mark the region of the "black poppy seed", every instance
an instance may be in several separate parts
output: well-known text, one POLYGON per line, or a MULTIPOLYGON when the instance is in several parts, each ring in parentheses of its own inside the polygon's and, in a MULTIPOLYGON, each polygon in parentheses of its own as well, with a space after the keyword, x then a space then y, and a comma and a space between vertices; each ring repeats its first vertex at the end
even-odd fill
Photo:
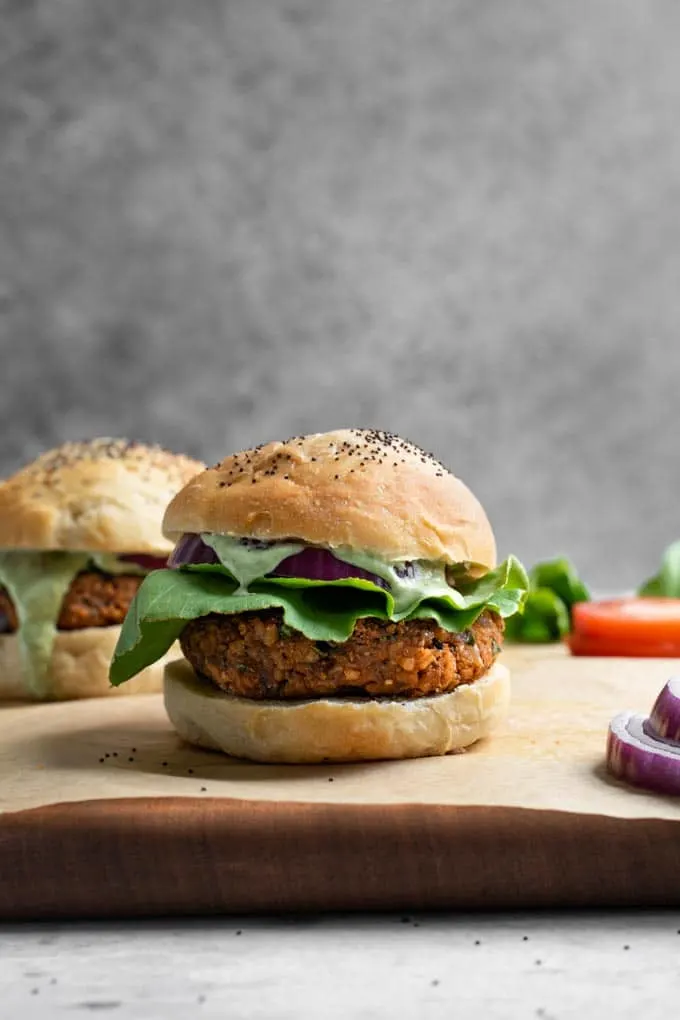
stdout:
POLYGON ((166 761, 164 761, 161 763, 163 768, 168 766, 168 762, 166 761))
POLYGON ((207 788, 205 787, 201 787, 201 792, 207 792, 207 788))
POLYGON ((194 772, 194 770, 190 768, 187 770, 188 774, 193 774, 194 772))
POLYGON ((129 763, 130 762, 134 762, 135 759, 132 756, 128 758, 129 763))
POLYGON ((99 758, 99 762, 102 763, 104 763, 105 759, 103 758, 99 758))
POLYGON ((112 755, 112 757, 118 757, 118 753, 117 752, 113 752, 112 755))

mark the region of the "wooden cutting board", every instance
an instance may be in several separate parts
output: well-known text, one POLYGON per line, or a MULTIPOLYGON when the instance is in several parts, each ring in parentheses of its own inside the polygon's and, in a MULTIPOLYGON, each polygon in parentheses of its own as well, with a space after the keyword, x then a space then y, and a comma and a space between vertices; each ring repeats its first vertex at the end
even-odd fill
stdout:
POLYGON ((320 766, 275 766, 247 763, 182 745, 166 719, 160 695, 41 705, 6 705, 0 709, 0 917, 95 916, 285 910, 457 908, 680 904, 680 801, 622 786, 608 777, 603 767, 607 724, 613 713, 628 708, 647 712, 668 677, 680 671, 680 660, 575 659, 556 646, 508 648, 503 657, 513 676, 513 701, 508 721, 495 737, 459 755, 410 761, 320 766))

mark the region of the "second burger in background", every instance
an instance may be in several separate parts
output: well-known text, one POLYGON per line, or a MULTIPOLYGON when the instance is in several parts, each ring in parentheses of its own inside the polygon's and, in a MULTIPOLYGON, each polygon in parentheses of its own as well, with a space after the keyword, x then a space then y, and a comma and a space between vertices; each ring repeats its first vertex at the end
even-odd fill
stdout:
POLYGON ((143 670, 130 687, 118 690, 110 685, 108 675, 110 660, 127 610, 146 573, 165 564, 172 544, 161 534, 163 509, 176 492, 205 467, 201 462, 151 446, 113 438, 66 444, 43 455, 0 484, 0 698, 63 699, 160 690, 162 674, 161 662, 143 670))
POLYGON ((294 438, 235 454, 192 480, 171 502, 164 519, 164 533, 177 542, 167 570, 151 572, 140 588, 125 621, 111 671, 112 683, 122 684, 157 660, 178 638, 186 658, 165 668, 165 704, 179 735, 197 744, 254 760, 293 762, 417 757, 458 751, 488 734, 508 708, 509 671, 497 661, 503 637, 503 619, 521 608, 527 584, 526 572, 513 557, 497 567, 494 536, 482 507, 466 486, 420 448, 390 433, 353 429, 294 438))

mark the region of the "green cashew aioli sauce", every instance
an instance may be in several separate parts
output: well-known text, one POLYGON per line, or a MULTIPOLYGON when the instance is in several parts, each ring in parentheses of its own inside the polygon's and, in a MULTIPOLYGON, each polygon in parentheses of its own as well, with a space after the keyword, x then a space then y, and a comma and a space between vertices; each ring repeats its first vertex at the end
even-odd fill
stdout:
POLYGON ((0 550, 0 586, 6 589, 16 610, 18 621, 17 636, 24 679, 30 693, 37 697, 45 697, 49 692, 48 668, 57 631, 56 626, 63 600, 75 576, 86 569, 99 570, 108 574, 134 574, 143 575, 148 572, 136 564, 119 560, 116 555, 97 552, 40 551, 26 550, 0 550))
POLYGON ((306 547, 300 543, 278 543, 271 545, 265 542, 246 544, 241 539, 229 536, 209 533, 203 533, 200 537, 206 545, 213 549, 221 563, 238 583, 238 592, 246 591, 251 583, 274 571, 283 560, 300 552, 306 547))
MULTIPOLYGON (((383 579, 388 585, 394 598, 395 610, 398 614, 407 613, 426 598, 449 597, 456 594, 447 582, 445 565, 417 560, 417 571, 401 569, 404 565, 388 563, 370 554, 347 548, 327 549, 338 559, 367 571, 383 579)), ((239 584, 239 591, 246 591, 251 583, 273 572, 283 560, 308 548, 302 543, 244 544, 242 540, 231 536, 203 533, 200 537, 206 545, 213 549, 222 564, 239 584)), ((461 609, 466 604, 461 599, 461 609)))

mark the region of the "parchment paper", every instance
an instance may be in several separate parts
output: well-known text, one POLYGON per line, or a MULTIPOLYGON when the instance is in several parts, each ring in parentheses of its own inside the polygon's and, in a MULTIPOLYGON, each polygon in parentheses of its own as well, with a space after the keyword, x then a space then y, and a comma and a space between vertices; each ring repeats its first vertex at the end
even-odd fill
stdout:
POLYGON ((410 761, 320 766, 267 766, 238 761, 181 744, 167 720, 160 695, 42 705, 6 706, 0 709, 0 811, 9 812, 64 802, 139 797, 209 797, 316 803, 421 804, 515 807, 617 817, 680 820, 680 802, 626 787, 610 779, 603 770, 607 722, 616 712, 628 708, 648 712, 661 685, 680 668, 680 660, 573 659, 557 646, 507 648, 502 658, 513 674, 513 702, 507 723, 496 736, 459 755, 410 761))

